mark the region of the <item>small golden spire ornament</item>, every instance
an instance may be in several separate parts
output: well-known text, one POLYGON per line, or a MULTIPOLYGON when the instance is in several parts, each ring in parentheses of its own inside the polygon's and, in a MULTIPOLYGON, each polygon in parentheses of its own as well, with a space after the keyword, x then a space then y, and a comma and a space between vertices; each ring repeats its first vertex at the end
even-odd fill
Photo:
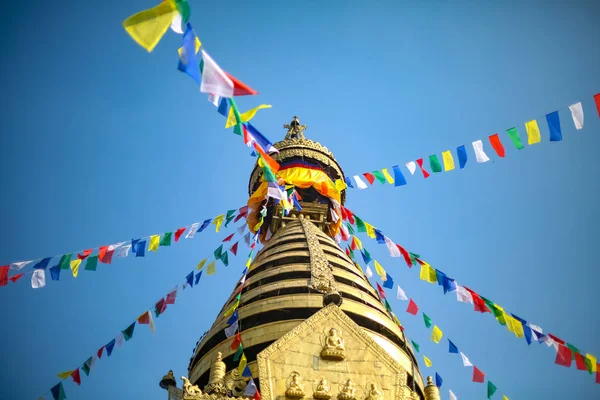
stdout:
POLYGON ((222 353, 218 352, 215 360, 211 366, 209 378, 209 383, 205 387, 205 391, 207 394, 226 395, 228 391, 225 385, 224 379, 226 374, 226 366, 222 359, 222 353))
POLYGON ((294 116, 290 124, 284 124, 283 127, 288 130, 285 139, 286 140, 298 138, 305 139, 303 131, 307 129, 306 125, 301 125, 299 120, 297 116, 294 116))

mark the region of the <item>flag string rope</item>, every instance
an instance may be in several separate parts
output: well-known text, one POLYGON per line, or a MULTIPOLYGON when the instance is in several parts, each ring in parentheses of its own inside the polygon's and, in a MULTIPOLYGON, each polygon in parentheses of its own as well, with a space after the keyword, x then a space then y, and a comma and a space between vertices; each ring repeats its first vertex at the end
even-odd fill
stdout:
MULTIPOLYGON (((485 313, 491 313, 500 324, 504 326, 518 338, 524 337, 529 345, 533 341, 545 343, 548 347, 552 347, 557 351, 555 363, 562 366, 571 367, 573 357, 576 362, 577 369, 586 370, 591 374, 596 373, 596 383, 600 383, 600 365, 594 355, 582 351, 554 335, 550 333, 544 334, 541 328, 507 311, 502 307, 465 286, 461 286, 457 281, 438 269, 434 269, 417 254, 406 251, 402 246, 394 242, 381 231, 358 217, 347 208, 343 208, 343 218, 349 224, 345 227, 356 225, 358 232, 365 232, 369 238, 374 239, 380 244, 385 244, 391 257, 403 257, 409 269, 414 265, 420 265, 420 279, 430 283, 437 284, 443 288, 445 293, 456 292, 458 302, 474 304, 474 311, 485 313)), ((375 262, 376 271, 384 281, 383 277, 390 278, 382 266, 375 262)), ((354 235, 351 240, 351 245, 356 247, 357 239, 354 235)), ((369 252, 364 253, 361 248, 361 253, 365 259, 369 252)))

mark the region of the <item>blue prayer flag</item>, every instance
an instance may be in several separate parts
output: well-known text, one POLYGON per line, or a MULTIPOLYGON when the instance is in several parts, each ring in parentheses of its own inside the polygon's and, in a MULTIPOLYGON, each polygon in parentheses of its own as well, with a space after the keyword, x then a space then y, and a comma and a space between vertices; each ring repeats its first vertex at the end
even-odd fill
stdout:
POLYGON ((366 253, 361 250, 362 251, 360 251, 363 258, 363 260, 365 264, 369 264, 372 260, 369 253, 367 251, 366 253))
POLYGON ((520 318, 513 314, 510 315, 517 320, 522 324, 525 338, 529 346, 531 344, 532 340, 532 335, 531 328, 527 325, 527 321, 524 320, 520 318))
POLYGON ((401 171, 398 165, 396 165, 392 167, 394 172, 394 176, 395 186, 399 186, 406 185, 406 181, 404 176, 401 171))
POLYGON ((229 110, 229 103, 227 100, 227 98, 220 98, 219 104, 218 107, 218 113, 222 115, 227 118, 228 118, 229 110))
POLYGON ((436 381, 436 385, 438 388, 442 386, 442 383, 443 381, 440 375, 436 372, 435 377, 436 381))
POLYGON ((59 382, 58 384, 51 388, 51 392, 54 400, 62 400, 66 399, 66 396, 63 387, 62 382, 59 382))
POLYGON ((139 243, 141 239, 132 239, 131 244, 131 251, 134 253, 136 253, 136 247, 138 243, 139 243))
POLYGON ((393 289, 394 283, 393 279, 392 278, 389 273, 388 274, 386 270, 386 281, 383 282, 383 287, 390 289, 393 289))
POLYGON ((345 181, 348 186, 348 187, 353 188, 355 187, 352 184, 352 182, 350 178, 351 177, 345 177, 345 181))
POLYGON ((449 346, 449 351, 450 353, 454 353, 458 354, 458 349, 448 338, 449 346))
POLYGON ((58 281, 60 276, 60 272, 61 270, 58 264, 55 266, 50 268, 51 277, 53 281, 58 281))
POLYGON ((116 341, 117 340, 113 339, 105 346, 106 350, 108 356, 110 356, 114 348, 116 341))
POLYGON ((144 257, 145 255, 146 244, 146 240, 142 240, 144 241, 138 241, 136 245, 136 257, 144 257))
POLYGON ((197 59, 195 45, 196 38, 191 25, 188 21, 186 30, 183 36, 183 42, 179 56, 180 58, 178 65, 178 70, 188 74, 190 76, 200 85, 200 74, 198 61, 197 59))
POLYGON ((198 283, 202 275, 202 271, 203 273, 202 269, 200 272, 196 274, 195 279, 194 285, 198 285, 198 283))
POLYGON ((189 286, 193 288, 194 284, 194 273, 192 270, 186 277, 186 282, 187 282, 189 286))
POLYGON ((48 266, 49 263, 51 259, 51 257, 49 257, 43 259, 36 264, 35 264, 33 268, 36 269, 43 269, 45 270, 48 266))
POLYGON ((379 229, 374 229, 375 234, 376 236, 376 240, 378 244, 385 244, 385 238, 381 231, 377 230, 379 229))
POLYGON ((201 232, 209 225, 212 220, 212 218, 204 221, 203 222, 199 229, 198 228, 197 232, 201 232))
POLYGON ((231 316, 228 320, 227 323, 228 325, 232 325, 234 323, 238 320, 238 311, 236 310, 231 316))
POLYGON ((245 369, 243 371, 242 376, 245 377, 252 377, 252 375, 250 369, 248 365, 246 365, 245 369))
POLYGON ((562 134, 560 125, 560 121, 558 111, 556 111, 546 115, 546 119, 549 127, 550 133, 550 141, 562 141, 562 134))
POLYGON ((460 169, 463 169, 465 166, 467 162, 467 155, 466 150, 464 145, 457 147, 457 153, 459 160, 460 169))
POLYGON ((248 131, 256 141, 266 152, 270 152, 276 150, 273 145, 271 141, 268 139, 253 126, 249 121, 246 125, 248 131))

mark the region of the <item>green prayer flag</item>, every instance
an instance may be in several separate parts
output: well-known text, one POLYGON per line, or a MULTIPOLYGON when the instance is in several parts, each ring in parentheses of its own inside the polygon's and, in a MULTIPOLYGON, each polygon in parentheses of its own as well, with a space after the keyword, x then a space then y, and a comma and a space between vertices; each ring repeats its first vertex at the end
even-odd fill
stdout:
POLYGON ((385 184, 386 183, 386 179, 382 172, 380 171, 373 171, 372 173, 375 177, 381 184, 385 184))
POLYGON ((429 328, 430 328, 432 324, 432 320, 424 313, 423 314, 424 322, 426 327, 429 328))
POLYGON ((354 220, 355 218, 356 225, 358 232, 366 232, 366 226, 362 220, 358 217, 355 214, 354 216, 354 220))
POLYGON ((72 257, 72 253, 68 253, 70 254, 64 254, 61 258, 58 264, 61 270, 62 269, 69 269, 70 267, 70 262, 72 257))
POLYGON ((416 352, 419 352, 419 345, 413 341, 411 340, 412 345, 416 352))
POLYGON ((412 265, 416 265, 416 259, 419 258, 420 260, 420 255, 410 252, 409 253, 410 257, 412 264, 412 265))
POLYGON ((174 233, 170 232, 166 232, 168 233, 165 233, 159 244, 161 246, 170 246, 171 244, 172 234, 174 233))
POLYGON ((354 252, 350 246, 348 246, 348 247, 350 254, 351 259, 354 260, 355 254, 354 256, 354 252))
POLYGON ((236 301, 240 301, 241 299, 241 293, 239 293, 236 297, 236 301))
POLYGON ((524 148, 518 132, 516 128, 512 128, 507 130, 507 132, 512 142, 517 149, 521 149, 524 148))
POLYGON ((433 172, 435 173, 442 172, 442 168, 440 163, 437 157, 438 156, 434 154, 429 156, 430 166, 433 172))
POLYGON ((587 369, 591 376, 593 373, 593 367, 592 362, 588 357, 584 357, 582 354, 582 356, 584 359, 585 364, 587 369))
POLYGON ((124 336, 124 339, 127 341, 132 338, 135 326, 136 323, 134 321, 131 325, 124 330, 122 332, 124 336))
POLYGON ((89 376, 90 370, 90 365, 92 361, 92 359, 91 357, 82 365, 81 370, 87 375, 85 376, 89 376))
MULTIPOLYGON (((263 176, 263 180, 266 182, 277 182, 277 180, 273 172, 265 162, 265 167, 262 168, 263 176)), ((260 155, 258 156, 262 158, 260 155)))
POLYGON ((493 302, 487 299, 482 296, 480 296, 484 301, 488 307, 492 312, 494 316, 501 325, 506 326, 506 322, 504 316, 504 312, 497 307, 493 302))
POLYGON ((350 235, 354 235, 355 233, 355 232, 352 226, 348 221, 346 224, 346 225, 348 229, 348 231, 350 235))
POLYGON ((89 256, 87 259, 86 265, 85 266, 85 270, 92 271, 96 271, 96 269, 98 262, 98 256, 96 255, 94 256, 89 256))
POLYGON ((52 387, 51 392, 52 395, 54 400, 66 400, 67 398, 66 394, 65 394, 62 382, 59 382, 56 386, 52 387))
POLYGON ((216 260, 221 259, 223 252, 223 244, 221 244, 214 252, 214 256, 216 260))
POLYGON ((576 347, 568 343, 566 343, 565 346, 571 350, 572 354, 572 359, 575 359, 575 352, 580 353, 582 353, 576 347))
POLYGON ((363 247, 363 251, 365 255, 368 259, 372 259, 370 255, 370 254, 367 249, 363 247))
POLYGON ((231 210, 228 210, 226 214, 226 218, 230 218, 230 217, 234 216, 234 215, 236 211, 235 209, 231 210))
POLYGON ((392 312, 391 306, 390 305, 387 300, 388 299, 383 300, 385 301, 385 306, 387 311, 392 312))
POLYGON ((238 362, 240 358, 243 353, 243 347, 241 343, 240 343, 238 348, 235 354, 234 355, 233 361, 236 362, 238 362))
POLYGON ((204 61, 202 58, 199 64, 199 69, 201 74, 203 73, 204 65, 204 61))
POLYGON ((239 135, 242 136, 242 126, 241 128, 242 120, 239 111, 235 102, 233 98, 228 98, 230 104, 234 114, 236 120, 236 124, 234 127, 234 133, 239 135))
POLYGON ((490 399, 496 391, 497 389, 495 385, 490 381, 488 381, 487 392, 487 398, 490 399))
POLYGON ((226 252, 222 254, 221 259, 221 260, 225 266, 228 266, 228 253, 226 250, 226 252))

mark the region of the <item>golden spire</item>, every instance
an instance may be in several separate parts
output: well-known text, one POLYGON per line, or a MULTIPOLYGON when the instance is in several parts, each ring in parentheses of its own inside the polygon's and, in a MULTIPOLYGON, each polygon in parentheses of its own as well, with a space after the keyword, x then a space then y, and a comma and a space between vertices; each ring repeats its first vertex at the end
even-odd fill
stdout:
POLYGON ((299 120, 297 116, 294 116, 290 124, 284 124, 283 127, 288 129, 285 140, 296 138, 300 138, 305 139, 304 133, 303 133, 306 128, 306 125, 301 125, 299 120))
POLYGON ((439 400, 441 399, 439 391, 439 389, 433 382, 433 380, 431 376, 427 376, 427 385, 424 390, 425 394, 425 400, 439 400))

